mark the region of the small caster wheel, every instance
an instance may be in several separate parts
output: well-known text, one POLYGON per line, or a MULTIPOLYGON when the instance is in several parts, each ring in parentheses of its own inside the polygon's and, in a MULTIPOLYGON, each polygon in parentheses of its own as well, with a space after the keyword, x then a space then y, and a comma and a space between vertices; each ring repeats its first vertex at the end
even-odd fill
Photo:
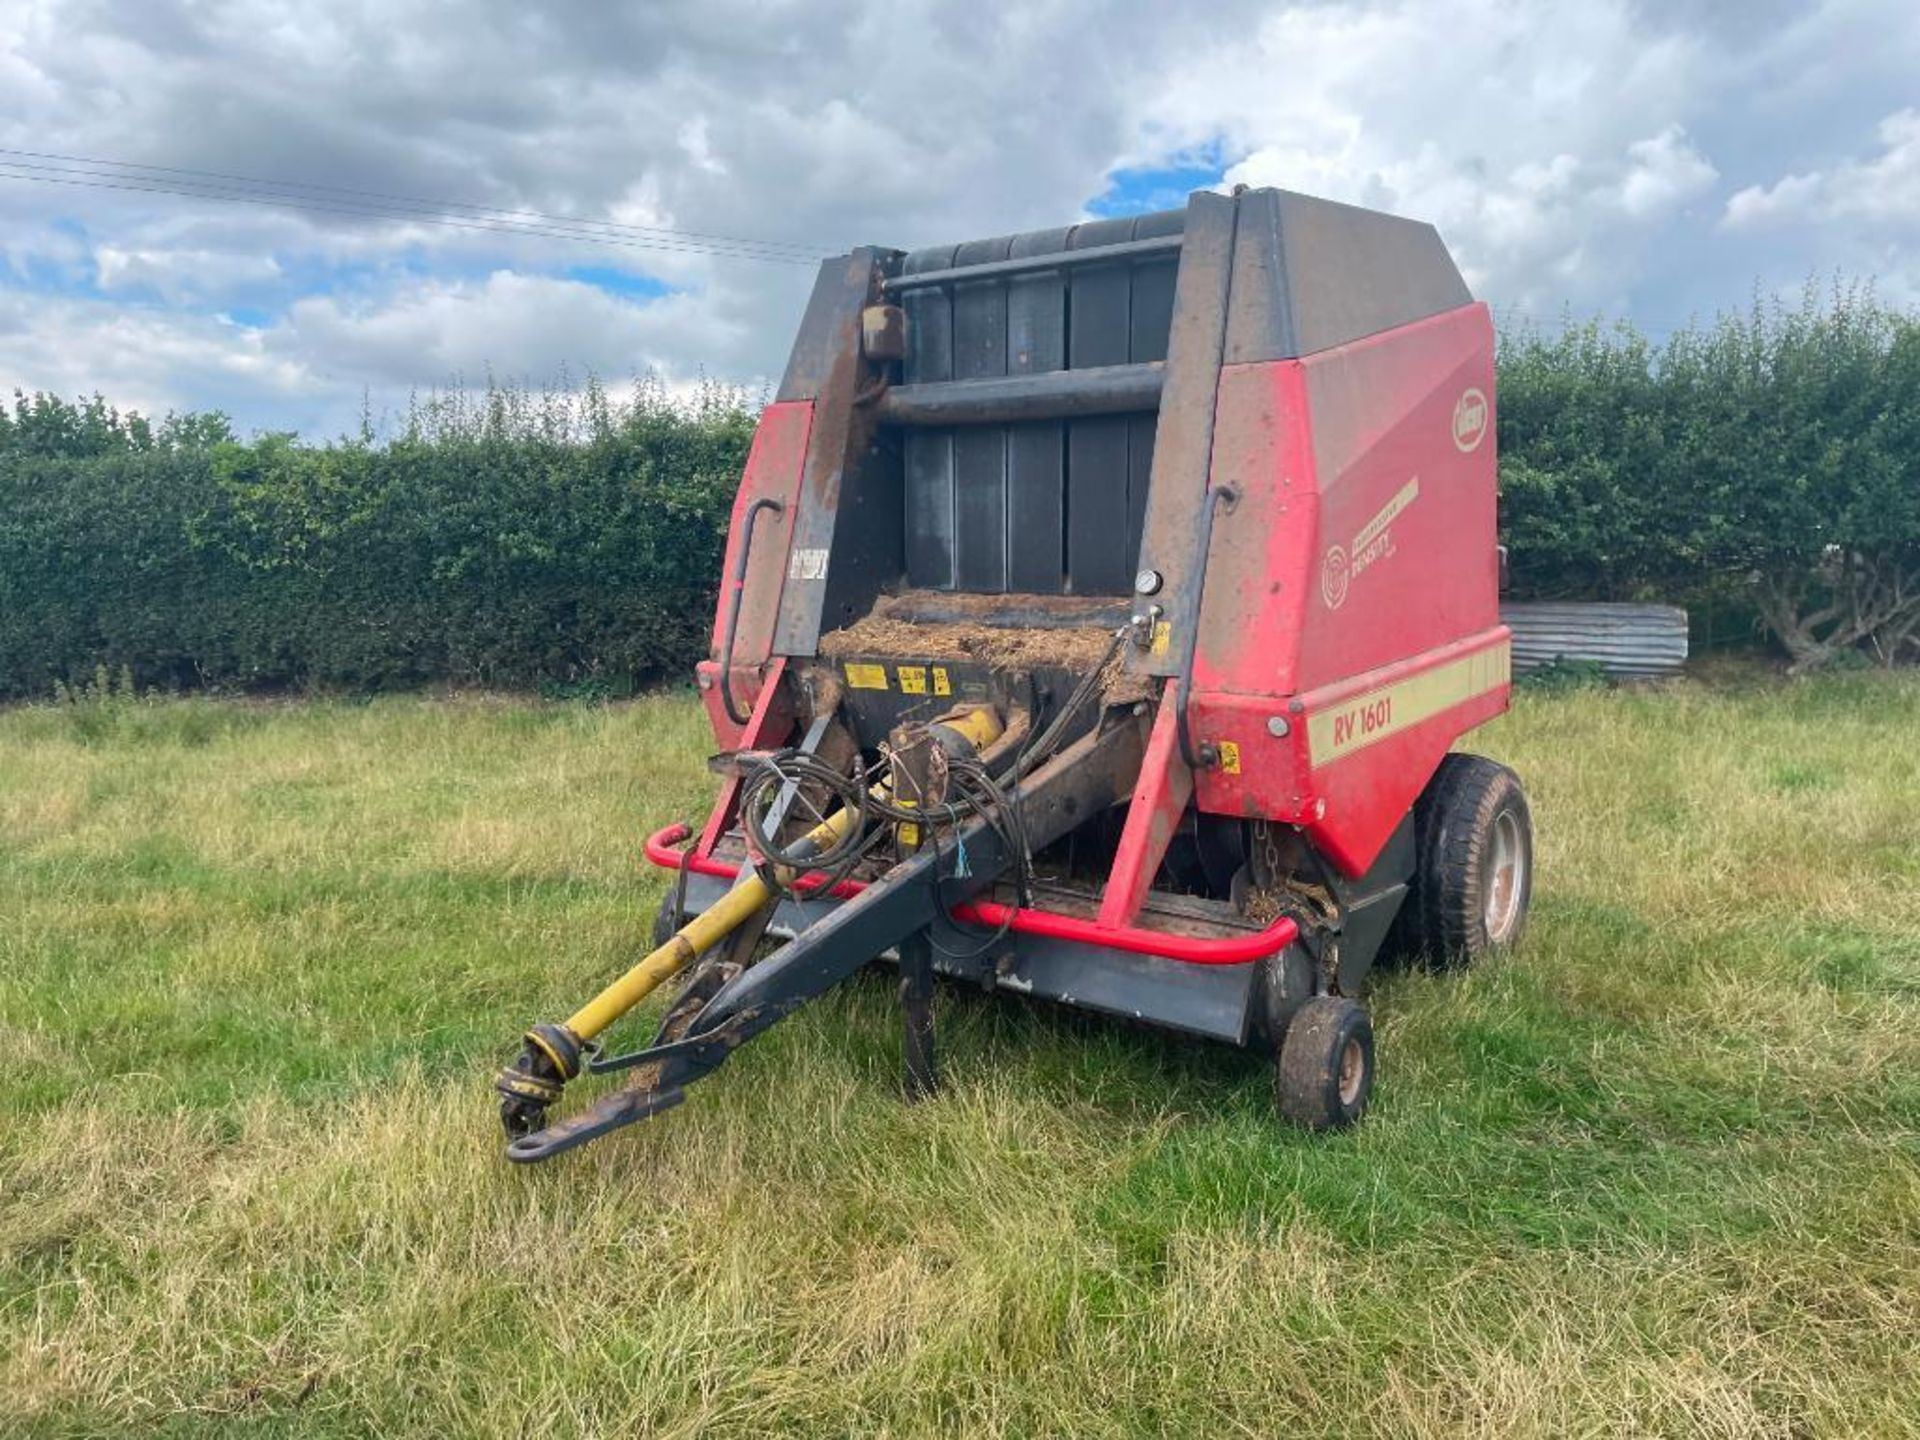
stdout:
POLYGON ((1276 1062, 1276 1093, 1279 1110, 1287 1119, 1309 1130, 1343 1129, 1355 1123, 1367 1109, 1373 1083, 1374 1049, 1372 1025, 1366 1008, 1349 998, 1323 995, 1307 1001, 1294 1016, 1285 1033, 1276 1062))
POLYGON ((653 948, 657 949, 669 942, 677 932, 685 918, 676 915, 674 892, 670 889, 664 897, 655 913, 651 928, 651 940, 653 948))

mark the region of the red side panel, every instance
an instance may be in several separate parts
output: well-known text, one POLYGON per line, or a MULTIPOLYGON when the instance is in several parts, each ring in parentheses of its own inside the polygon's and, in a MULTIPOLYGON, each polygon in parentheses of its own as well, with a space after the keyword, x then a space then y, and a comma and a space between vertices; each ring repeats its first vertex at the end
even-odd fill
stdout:
POLYGON ((1350 874, 1369 866, 1454 739, 1507 706, 1507 633, 1498 621, 1491 324, 1485 306, 1473 305, 1300 360, 1227 367, 1220 376, 1211 484, 1232 487, 1239 498, 1215 520, 1195 662, 1189 728, 1220 751, 1220 763, 1196 777, 1195 801, 1204 812, 1286 820, 1306 826, 1319 846, 1350 874))
POLYGON ((769 405, 760 418, 734 504, 711 642, 713 660, 698 667, 702 690, 720 743, 728 748, 738 743, 740 727, 728 720, 718 695, 718 659, 723 648, 730 607, 739 604, 739 615, 733 651, 733 690, 737 704, 751 708, 761 688, 761 668, 769 660, 782 591, 786 580, 797 502, 813 417, 812 402, 786 402, 769 405), (747 518, 759 499, 778 501, 779 513, 761 512, 753 523, 748 573, 737 591, 733 582, 742 546, 747 543, 747 518))
MULTIPOLYGON (((755 698, 747 726, 737 726, 727 717, 714 687, 702 689, 709 713, 722 749, 776 749, 790 742, 795 720, 788 688, 780 683, 787 660, 777 656, 768 667, 764 683, 755 698)), ((726 778, 695 850, 702 856, 710 855, 716 843, 733 823, 742 783, 738 775, 726 778)))
POLYGON ((1225 367, 1219 385, 1211 473, 1213 486, 1230 485, 1239 493, 1231 508, 1220 508, 1214 519, 1194 668, 1195 691, 1225 690, 1248 694, 1283 695, 1294 690, 1297 642, 1311 596, 1295 578, 1308 572, 1314 560, 1321 502, 1314 469, 1305 368, 1300 361, 1287 361, 1225 367))
POLYGON ((1509 630, 1500 627, 1331 685, 1284 698, 1198 691, 1189 709, 1191 729, 1218 747, 1222 763, 1198 775, 1195 793, 1202 811, 1299 823, 1346 874, 1359 874, 1370 865, 1453 742, 1463 733, 1507 709, 1510 695, 1509 630))
POLYGON ((1498 624, 1495 447, 1493 439, 1493 334, 1486 307, 1476 304, 1305 360, 1314 460, 1322 498, 1318 552, 1305 576, 1308 592, 1298 660, 1298 689, 1311 689, 1480 633, 1498 624))

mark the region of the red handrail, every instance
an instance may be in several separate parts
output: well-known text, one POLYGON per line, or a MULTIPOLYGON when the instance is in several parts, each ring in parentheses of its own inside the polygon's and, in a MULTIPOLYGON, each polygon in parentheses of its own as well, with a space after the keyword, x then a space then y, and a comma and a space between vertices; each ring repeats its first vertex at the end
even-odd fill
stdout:
MULTIPOLYGON (((1243 936, 1220 939, 1185 937, 1134 927, 1108 927, 1091 920, 1040 909, 1015 907, 983 900, 952 907, 955 919, 989 927, 1008 926, 1012 931, 1094 945, 1186 963, 1216 965, 1248 963, 1280 951, 1298 937, 1298 927, 1291 918, 1280 916, 1264 930, 1243 936)), ((649 862, 666 869, 685 867, 694 873, 731 880, 737 876, 739 867, 714 859, 677 850, 691 832, 685 824, 674 824, 657 831, 646 839, 645 852, 649 862)), ((848 898, 866 888, 862 882, 847 880, 833 886, 828 893, 835 898, 848 898)), ((819 889, 820 876, 804 877, 800 889, 819 889)))

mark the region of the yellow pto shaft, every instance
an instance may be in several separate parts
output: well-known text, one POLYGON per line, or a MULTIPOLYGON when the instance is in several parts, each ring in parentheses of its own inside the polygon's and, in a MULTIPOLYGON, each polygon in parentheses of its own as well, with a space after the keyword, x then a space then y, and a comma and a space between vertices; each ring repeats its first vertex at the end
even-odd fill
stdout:
MULTIPOLYGON (((581 1042, 593 1039, 701 953, 715 945, 759 910, 770 897, 767 885, 757 874, 750 874, 705 911, 688 922, 667 943, 659 947, 579 1009, 564 1024, 581 1042)), ((844 838, 857 816, 854 810, 842 808, 808 834, 817 849, 824 849, 844 838)))
MULTIPOLYGON (((547 1108, 558 1099, 566 1082, 579 1074, 593 1052, 591 1043, 656 989, 749 920, 775 897, 759 873, 746 873, 733 888, 574 1013, 563 1025, 540 1023, 526 1033, 521 1054, 497 1074, 495 1087, 502 1097, 502 1119, 510 1135, 523 1138, 542 1126, 547 1108)), ((989 706, 977 706, 940 718, 933 727, 951 731, 976 752, 1001 734, 1000 720, 989 706)), ((814 853, 824 853, 845 841, 861 818, 861 806, 843 806, 806 835, 814 853)), ((884 798, 891 792, 885 783, 872 787, 874 796, 884 798)))
MULTIPOLYGON (((766 883, 755 874, 744 879, 706 911, 694 918, 669 940, 604 989, 564 1023, 578 1041, 589 1041, 605 1030, 664 982, 751 917, 770 897, 766 883)), ((975 706, 942 718, 935 725, 959 734, 975 751, 983 749, 1002 733, 999 718, 990 706, 975 706)), ((856 819, 856 812, 843 807, 809 833, 807 839, 821 852, 843 839, 856 819)), ((875 795, 887 794, 887 785, 874 786, 875 795)))

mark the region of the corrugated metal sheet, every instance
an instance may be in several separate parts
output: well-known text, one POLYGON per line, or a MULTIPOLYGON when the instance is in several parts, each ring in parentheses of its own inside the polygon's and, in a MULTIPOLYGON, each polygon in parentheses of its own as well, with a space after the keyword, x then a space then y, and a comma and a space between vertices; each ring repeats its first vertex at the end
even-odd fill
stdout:
POLYGON ((1502 620, 1512 628, 1514 672, 1522 674, 1561 659, 1598 661, 1610 676, 1626 679, 1656 678, 1677 673, 1688 657, 1688 616, 1684 608, 1647 604, 1539 602, 1502 604, 1502 620))

